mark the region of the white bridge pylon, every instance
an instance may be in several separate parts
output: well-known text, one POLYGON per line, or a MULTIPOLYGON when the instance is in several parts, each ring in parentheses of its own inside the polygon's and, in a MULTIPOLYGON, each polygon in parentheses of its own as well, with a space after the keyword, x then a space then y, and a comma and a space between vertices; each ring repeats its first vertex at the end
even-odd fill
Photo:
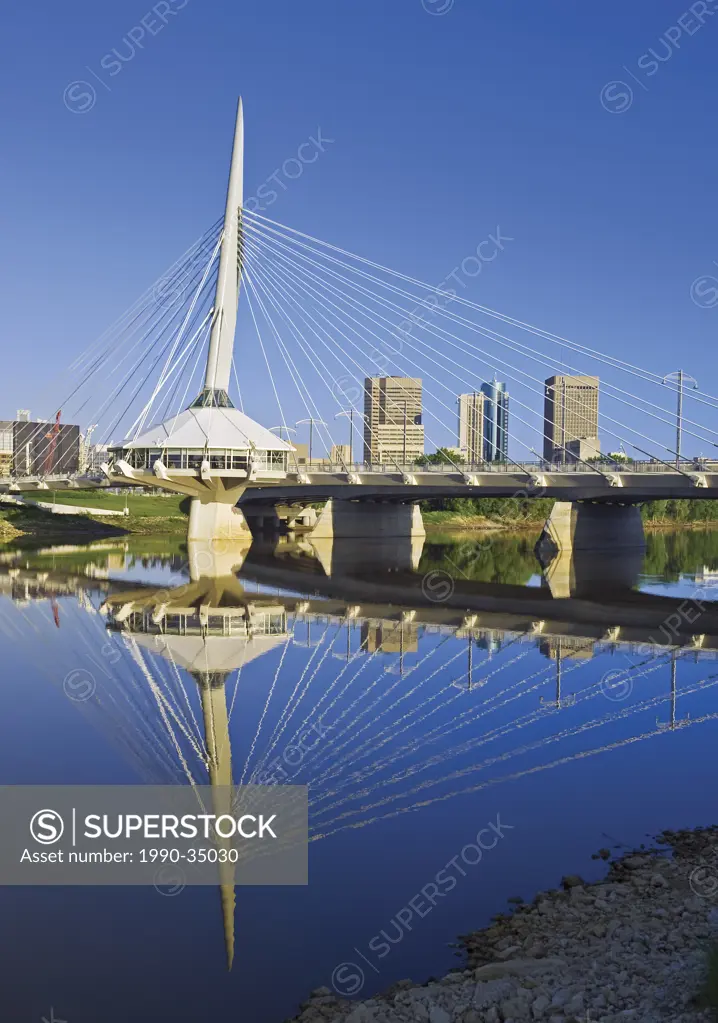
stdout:
POLYGON ((164 373, 139 421, 137 432, 110 449, 111 460, 103 469, 111 482, 156 486, 191 497, 188 540, 241 539, 251 535, 243 513, 235 506, 249 483, 275 483, 286 478, 290 445, 234 407, 229 391, 242 269, 242 224, 244 137, 243 103, 239 98, 224 220, 219 246, 219 269, 209 327, 210 334, 204 385, 197 399, 187 408, 166 421, 141 430, 149 408, 168 374, 164 373))

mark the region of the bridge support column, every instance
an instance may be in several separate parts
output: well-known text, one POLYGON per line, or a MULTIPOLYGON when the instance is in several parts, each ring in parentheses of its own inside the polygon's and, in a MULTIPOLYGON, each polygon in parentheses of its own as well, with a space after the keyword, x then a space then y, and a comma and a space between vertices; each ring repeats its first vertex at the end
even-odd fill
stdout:
POLYGON ((634 587, 640 575, 646 543, 639 509, 635 506, 628 506, 574 502, 556 502, 536 547, 536 554, 544 570, 545 580, 555 598, 588 596, 597 590, 626 590, 634 587))
POLYGON ((251 539, 251 532, 243 513, 235 505, 239 495, 234 491, 223 491, 191 498, 188 534, 188 541, 235 540, 251 539))
POLYGON ((241 540, 188 540, 187 544, 190 579, 193 584, 201 580, 220 580, 225 589, 237 596, 239 592, 235 574, 241 569, 253 540, 249 537, 241 540))
POLYGON ((412 504, 394 504, 365 501, 345 501, 330 499, 322 511, 315 526, 310 535, 311 539, 365 539, 381 540, 395 538, 409 539, 424 538, 426 535, 419 506, 412 504))
POLYGON ((415 505, 329 500, 320 514, 313 530, 307 536, 328 576, 335 574, 361 574, 374 571, 399 570, 410 570, 418 567, 426 535, 419 507, 415 505))
POLYGON ((290 531, 300 527, 312 529, 316 526, 320 515, 314 507, 307 507, 297 510, 290 511, 287 520, 287 526, 290 531))
POLYGON ((555 502, 538 544, 539 549, 553 548, 557 551, 600 551, 615 552, 626 550, 644 549, 646 544, 639 507, 632 505, 621 505, 578 502, 555 502))

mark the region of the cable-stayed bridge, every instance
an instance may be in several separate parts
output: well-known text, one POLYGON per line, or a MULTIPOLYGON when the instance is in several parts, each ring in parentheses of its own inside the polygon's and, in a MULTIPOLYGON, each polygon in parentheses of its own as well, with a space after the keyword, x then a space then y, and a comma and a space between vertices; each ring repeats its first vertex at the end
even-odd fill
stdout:
MULTIPOLYGON (((109 444, 102 480, 46 475, 0 480, 0 488, 12 492, 48 487, 112 484, 159 487, 191 498, 189 539, 240 539, 249 533, 242 508, 325 501, 314 535, 345 537, 412 537, 424 532, 417 502, 436 497, 550 497, 558 503, 547 529, 554 546, 636 547, 643 542, 636 504, 653 499, 714 499, 718 497, 717 424, 718 397, 686 385, 686 374, 665 375, 573 341, 463 297, 463 279, 453 288, 431 288, 417 279, 265 217, 243 205, 244 119, 239 101, 225 213, 103 337, 72 364, 69 391, 58 402, 66 417, 80 418, 109 444), (401 450, 385 448, 374 458, 377 425, 366 409, 366 377, 422 378, 424 432, 428 443, 444 450, 455 435, 456 396, 474 392, 497 369, 511 388, 511 430, 501 459, 464 461, 449 450, 442 465, 421 464, 401 450), (565 438, 548 460, 538 453, 549 438, 544 410, 547 377, 591 374, 601 369, 598 427, 607 446, 621 455, 612 460, 569 451, 565 438), (310 457, 301 463, 291 440, 299 421, 310 424, 310 457), (363 459, 355 458, 357 433, 365 451, 363 459), (313 458, 312 440, 328 457, 313 458)), ((394 396, 382 413, 407 435, 408 400, 394 396)))

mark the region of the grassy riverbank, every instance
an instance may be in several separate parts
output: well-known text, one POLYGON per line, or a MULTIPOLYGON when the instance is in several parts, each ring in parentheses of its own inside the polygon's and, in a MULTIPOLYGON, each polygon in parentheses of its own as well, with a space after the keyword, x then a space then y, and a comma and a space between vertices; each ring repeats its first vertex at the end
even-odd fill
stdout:
POLYGON ((481 499, 454 498, 420 503, 425 527, 432 531, 471 533, 475 531, 498 530, 506 531, 539 530, 549 515, 554 503, 552 499, 487 498, 481 499))
POLYGON ((187 500, 182 495, 168 494, 154 494, 136 493, 129 489, 126 493, 114 493, 104 490, 46 491, 28 498, 47 504, 54 503, 65 506, 89 507, 111 511, 122 511, 127 506, 131 518, 166 518, 185 517, 180 505, 187 500))
MULTIPOLYGON (((470 533, 476 531, 539 531, 551 512, 554 503, 553 499, 501 499, 497 498, 471 499, 461 498, 422 502, 422 513, 425 525, 431 531, 470 533)), ((662 500, 645 503, 640 509, 645 528, 649 530, 672 529, 702 529, 718 526, 718 501, 702 500, 662 500)))
POLYGON ((525 531, 538 532, 548 516, 527 520, 519 517, 513 518, 488 518, 483 516, 462 514, 448 511, 423 511, 422 515, 425 527, 427 531, 451 534, 457 533, 466 534, 489 531, 514 532, 525 531))
POLYGON ((87 507, 99 510, 97 514, 54 514, 49 510, 32 504, 22 505, 0 504, 0 543, 42 540, 44 542, 62 541, 89 542, 98 538, 120 536, 128 534, 174 536, 184 535, 187 526, 186 499, 179 495, 117 494, 95 490, 57 493, 45 492, 42 499, 67 506, 87 507), (101 511, 123 511, 126 505, 130 514, 103 517, 101 511))
POLYGON ((125 517, 103 518, 99 516, 92 520, 98 523, 117 528, 122 532, 138 535, 155 536, 182 537, 186 536, 188 520, 186 515, 180 514, 172 516, 161 516, 157 515, 143 516, 132 515, 125 517))
POLYGON ((55 515, 42 509, 26 506, 0 505, 0 543, 15 542, 21 543, 26 540, 49 542, 59 541, 90 542, 98 538, 124 535, 127 531, 126 524, 127 520, 122 519, 123 529, 108 520, 103 522, 84 515, 55 515))

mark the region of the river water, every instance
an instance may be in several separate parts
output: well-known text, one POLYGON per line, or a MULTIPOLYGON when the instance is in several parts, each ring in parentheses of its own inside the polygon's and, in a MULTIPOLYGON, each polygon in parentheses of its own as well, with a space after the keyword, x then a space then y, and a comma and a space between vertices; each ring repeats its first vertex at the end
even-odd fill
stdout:
POLYGON ((451 943, 507 909, 507 899, 556 886, 565 873, 597 878, 607 867, 593 852, 638 846, 662 829, 715 823, 713 752, 718 732, 718 532, 651 533, 645 557, 636 564, 599 560, 539 566, 530 536, 454 540, 431 537, 409 551, 317 549, 308 542, 261 541, 205 574, 180 542, 141 538, 38 550, 3 548, 0 554, 0 785, 208 784, 202 700, 208 687, 225 692, 233 780, 308 784, 310 801, 309 886, 237 888, 233 926, 223 918, 219 889, 169 883, 156 887, 0 887, 0 1005, 7 1019, 77 1023, 214 1019, 277 1023, 293 1015, 312 989, 323 986, 363 999, 405 977, 422 982, 461 963, 451 943))

